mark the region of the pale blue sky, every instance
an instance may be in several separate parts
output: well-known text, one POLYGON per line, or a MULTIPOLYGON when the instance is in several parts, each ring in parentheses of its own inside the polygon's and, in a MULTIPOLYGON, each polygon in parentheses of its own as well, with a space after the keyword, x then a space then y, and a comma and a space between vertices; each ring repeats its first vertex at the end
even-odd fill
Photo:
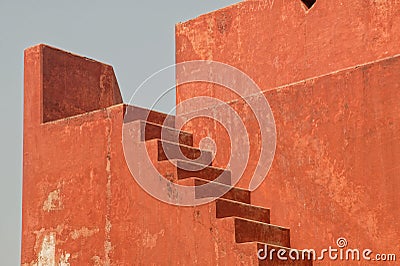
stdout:
MULTIPOLYGON (((124 100, 128 101, 135 88, 150 75, 164 67, 173 64, 175 59, 174 24, 185 21, 216 9, 238 2, 233 0, 212 0, 126 1, 86 1, 28 0, 24 1, 12 0, 0 0, 0 76, 2 96, 0 97, 1 139, 1 146, 0 160, 2 168, 0 192, 0 208, 1 212, 0 229, 0 265, 20 265, 20 234, 22 170, 23 53, 24 49, 39 43, 45 43, 113 65, 123 94, 124 100)), ((150 92, 138 95, 134 102, 143 106, 149 106, 165 88, 155 88, 150 92)), ((171 109, 176 101, 171 93, 157 108, 166 111, 171 109)))

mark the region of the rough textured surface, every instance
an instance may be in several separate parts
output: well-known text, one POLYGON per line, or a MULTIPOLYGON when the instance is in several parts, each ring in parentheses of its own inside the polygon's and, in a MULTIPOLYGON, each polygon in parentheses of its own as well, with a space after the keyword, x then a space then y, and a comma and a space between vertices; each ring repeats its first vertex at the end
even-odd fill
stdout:
MULTIPOLYGON (((105 257, 106 215, 107 199, 105 195, 107 183, 107 160, 108 144, 106 130, 108 123, 106 111, 99 111, 71 119, 65 119, 55 123, 41 124, 42 119, 40 111, 42 107, 41 95, 42 87, 42 46, 37 46, 26 51, 25 58, 25 93, 24 138, 24 161, 22 255, 21 263, 34 264, 46 259, 58 263, 64 260, 91 262, 94 256, 105 257), (83 246, 90 247, 91 253, 82 252, 83 246), (87 230, 93 233, 76 233, 87 230), (99 160, 93 160, 94 156, 99 160)), ((41 265, 52 265, 45 263, 41 265)))
MULTIPOLYGON (((363 249, 368 248, 380 252, 395 253, 400 247, 397 240, 400 234, 398 194, 400 187, 400 141, 398 134, 400 127, 400 75, 400 56, 359 67, 267 91, 262 93, 269 101, 274 112, 278 134, 278 144, 275 159, 270 173, 262 186, 252 194, 252 203, 274 209, 271 219, 272 223, 291 227, 293 247, 322 249, 334 245, 338 238, 345 237, 353 247, 363 249)), ((257 155, 252 153, 248 170, 243 177, 242 187, 247 187, 252 166, 258 161, 257 155)), ((237 109, 252 132, 257 132, 257 127, 251 125, 252 114, 241 109, 237 109)), ((192 123, 185 128, 196 133, 204 130, 204 126, 198 128, 192 123)), ((251 142, 255 146, 261 145, 251 133, 251 142)), ((227 143, 229 139, 222 139, 221 143, 227 143)), ((212 133, 214 129, 212 124, 209 129, 212 133)), ((235 101, 232 106, 240 104, 235 101)))
MULTIPOLYGON (((121 141, 123 116, 127 109, 134 108, 128 120, 142 120, 149 114, 145 110, 120 104, 120 93, 111 67, 43 45, 25 50, 24 166, 22 252, 21 264, 26 265, 173 265, 258 265, 257 252, 261 241, 301 248, 321 249, 334 246, 337 238, 346 237, 351 247, 393 253, 399 250, 398 192, 400 188, 400 143, 398 135, 400 128, 400 73, 399 40, 400 3, 396 1, 317 1, 309 11, 300 0, 247 1, 177 26, 177 62, 193 59, 212 59, 231 64, 249 74, 264 90, 248 99, 255 102, 262 96, 268 99, 274 112, 278 133, 278 146, 272 170, 264 183, 251 197, 251 203, 272 209, 267 221, 290 228, 291 238, 286 229, 245 219, 265 220, 266 209, 244 206, 250 202, 250 192, 234 187, 224 198, 238 203, 221 205, 215 202, 197 207, 177 207, 164 204, 145 193, 131 176, 124 158, 121 141)), ((210 95, 228 102, 242 117, 250 135, 251 153, 250 162, 239 187, 247 187, 251 173, 257 165, 260 145, 254 116, 245 103, 222 87, 210 85, 193 84, 178 87, 177 102, 199 95, 210 95)), ((197 147, 201 138, 208 135, 214 138, 218 148, 214 165, 225 169, 230 151, 228 135, 221 125, 203 119, 186 125, 197 147)), ((160 148, 157 139, 149 141, 148 148, 156 164, 160 148)), ((151 111, 148 121, 160 124, 166 119, 165 115, 151 111)), ((184 182, 193 185, 205 184, 206 180, 184 176, 184 182)), ((182 142, 192 142, 191 136, 182 134, 182 142)), ((179 178, 177 169, 171 169, 173 181, 179 178)), ((156 127, 149 139, 157 138, 160 130, 156 127)), ((198 153, 189 148, 185 151, 197 157, 198 153)), ((293 265, 310 265, 310 262, 294 262, 293 265)), ((158 167, 167 171, 172 168, 166 164, 158 167)), ((207 196, 207 191, 199 190, 198 196, 207 196)), ((180 110, 180 115, 197 110, 180 110)), ((282 265, 277 262, 264 262, 268 265, 282 265)), ((212 111, 222 113, 223 109, 216 107, 212 111)))
MULTIPOLYGON (((177 25, 177 61, 211 59, 232 65, 242 70, 257 82, 263 91, 248 100, 264 97, 268 99, 276 120, 278 137, 276 156, 270 173, 262 186, 252 194, 252 203, 273 209, 271 223, 290 227, 292 247, 321 249, 336 245, 335 241, 340 237, 346 237, 351 247, 360 249, 369 248, 377 252, 396 253, 400 248, 398 240, 400 236, 398 194, 400 187, 400 140, 397 135, 400 130, 400 75, 399 41, 400 19, 400 1, 319 1, 308 11, 300 0, 276 1, 246 1, 177 25)), ((215 97, 229 103, 243 119, 250 135, 250 163, 239 186, 246 187, 258 161, 259 149, 258 128, 253 114, 243 101, 223 87, 207 84, 194 84, 177 87, 177 102, 194 97, 204 95, 215 97)), ((229 159, 226 145, 230 140, 222 128, 208 119, 199 119, 186 125, 183 129, 193 132, 195 145, 205 136, 213 137, 218 148, 215 166, 224 167, 229 159)), ((194 110, 178 110, 181 117, 194 110)), ((216 107, 212 112, 224 112, 216 107)))
MULTIPOLYGON (((44 124, 41 111, 43 106, 43 76, 45 72, 57 76, 48 78, 56 80, 58 75, 44 63, 49 60, 46 46, 41 45, 25 50, 24 171, 23 194, 23 217, 21 265, 194 265, 257 265, 258 244, 254 240, 280 239, 279 233, 275 233, 266 223, 256 223, 263 228, 257 234, 250 234, 243 224, 238 225, 235 216, 269 222, 269 211, 262 208, 250 206, 250 191, 234 188, 225 195, 225 206, 215 202, 197 207, 178 207, 166 204, 150 196, 134 181, 125 161, 122 144, 122 129, 125 111, 129 109, 135 110, 127 121, 146 119, 146 111, 140 108, 130 107, 121 104, 79 115, 63 111, 56 113, 65 117, 44 124), (240 231, 235 230, 239 225, 240 231)), ((167 174, 170 167, 165 161, 159 163, 158 156, 163 149, 158 144, 159 126, 142 127, 143 132, 150 131, 147 144, 155 164, 167 174)), ((192 179, 185 173, 174 169, 174 180, 188 181, 197 186, 209 181, 201 179, 192 179)), ((162 123, 167 116, 152 111, 147 123, 151 122, 162 123)), ((196 174, 201 176, 223 171, 210 167, 196 174)), ((183 142, 192 142, 190 133, 177 132, 183 142)), ((186 146, 186 154, 197 158, 198 152, 186 146)), ((207 197, 207 191, 198 190, 198 197, 207 197)), ((83 101, 81 94, 76 94, 76 102, 83 101)), ((63 58, 62 51, 60 56, 51 60, 63 58)))
POLYGON ((43 45, 40 45, 43 63, 42 61, 43 80, 42 78, 43 108, 43 122, 47 122, 88 112, 108 107, 122 103, 122 99, 116 78, 112 67, 108 65, 94 61, 90 59, 62 51, 58 49, 43 45))
MULTIPOLYGON (((236 67, 248 75, 264 90, 288 84, 368 62, 400 54, 400 34, 400 1, 382 0, 332 1, 318 0, 308 12, 301 0, 265 0, 259 1, 249 0, 202 16, 176 26, 176 54, 177 62, 202 59, 219 61, 236 67)), ((213 91, 212 86, 204 86, 198 88, 197 84, 184 89, 178 88, 177 97, 178 103, 193 96, 208 95, 225 100, 236 99, 234 95, 227 90, 219 87, 213 91)))

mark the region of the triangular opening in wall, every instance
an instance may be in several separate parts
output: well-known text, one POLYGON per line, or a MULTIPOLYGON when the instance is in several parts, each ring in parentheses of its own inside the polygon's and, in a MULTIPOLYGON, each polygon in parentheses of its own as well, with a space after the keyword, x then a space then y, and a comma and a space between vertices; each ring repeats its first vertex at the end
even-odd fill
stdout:
POLYGON ((301 0, 306 6, 309 10, 316 2, 316 0, 301 0))

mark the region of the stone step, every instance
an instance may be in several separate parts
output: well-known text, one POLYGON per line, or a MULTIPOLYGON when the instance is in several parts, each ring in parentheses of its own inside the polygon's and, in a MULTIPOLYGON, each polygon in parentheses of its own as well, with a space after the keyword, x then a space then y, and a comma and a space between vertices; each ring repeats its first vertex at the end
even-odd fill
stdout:
POLYGON ((223 184, 230 185, 231 183, 231 171, 211 166, 201 164, 193 163, 189 161, 177 160, 172 160, 170 161, 162 161, 158 162, 157 168, 162 175, 167 178, 171 180, 177 181, 186 179, 191 178, 199 178, 204 180, 213 181, 223 184))
POLYGON ((260 254, 261 260, 259 257, 259 265, 265 266, 276 265, 276 266, 283 265, 309 266, 313 266, 313 256, 311 253, 301 250, 292 249, 285 247, 273 245, 270 245, 262 243, 257 243, 257 248, 258 252, 261 251, 260 254), (278 257, 278 252, 282 252, 280 253, 280 258, 278 257), (280 250, 285 250, 285 253, 284 253, 280 250), (309 258, 309 253, 311 255, 309 258))
POLYGON ((206 165, 212 165, 213 155, 211 151, 202 150, 189 146, 166 141, 157 140, 157 146, 158 154, 157 159, 158 161, 171 160, 180 160, 184 161, 193 160, 190 162, 206 165))
POLYGON ((135 106, 125 105, 124 106, 124 123, 127 123, 139 120, 142 120, 150 122, 155 124, 162 125, 173 128, 175 128, 175 116, 170 115, 163 113, 135 106))
POLYGON ((222 192, 227 191, 224 195, 219 198, 221 198, 239 202, 250 204, 250 191, 238 188, 228 186, 223 184, 202 179, 198 178, 191 178, 185 180, 185 185, 191 185, 196 186, 195 193, 195 198, 201 198, 218 197, 222 192), (204 184, 209 184, 211 186, 203 187, 204 184))
POLYGON ((168 127, 164 127, 160 125, 144 121, 139 121, 140 125, 140 141, 147 141, 155 139, 165 140, 171 142, 177 143, 179 140, 179 143, 185 145, 189 146, 193 146, 193 135, 187 132, 176 130, 178 129, 168 127))
POLYGON ((235 218, 235 238, 237 243, 254 242, 260 242, 272 245, 276 245, 286 247, 290 247, 290 231, 289 229, 265 223, 259 222, 254 221, 241 218, 235 218))
POLYGON ((265 223, 270 223, 270 210, 265 208, 255 206, 235 201, 224 199, 216 199, 216 217, 218 218, 235 217, 248 219, 265 223))

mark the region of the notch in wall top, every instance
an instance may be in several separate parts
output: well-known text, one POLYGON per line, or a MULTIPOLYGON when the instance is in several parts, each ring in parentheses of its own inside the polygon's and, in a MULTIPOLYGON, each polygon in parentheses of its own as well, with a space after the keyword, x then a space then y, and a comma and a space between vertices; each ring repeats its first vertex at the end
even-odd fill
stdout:
POLYGON ((301 0, 306 6, 308 9, 312 8, 313 6, 316 2, 316 0, 301 0))

